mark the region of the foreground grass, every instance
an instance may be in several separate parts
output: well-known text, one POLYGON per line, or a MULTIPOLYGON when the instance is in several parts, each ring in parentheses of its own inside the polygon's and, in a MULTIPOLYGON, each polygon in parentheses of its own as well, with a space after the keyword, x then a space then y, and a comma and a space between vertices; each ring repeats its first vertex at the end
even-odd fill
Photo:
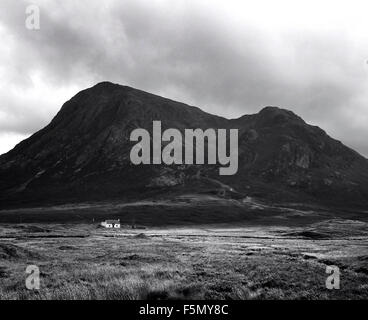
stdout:
POLYGON ((366 242, 359 240, 325 240, 321 241, 300 239, 223 237, 209 233, 205 236, 187 236, 176 233, 149 235, 138 235, 137 233, 120 231, 114 233, 83 227, 63 228, 56 238, 54 232, 32 227, 33 233, 26 228, 22 228, 23 236, 13 240, 1 239, 0 244, 0 299, 342 299, 368 299, 368 255, 366 242), (41 272, 41 290, 31 291, 25 288, 26 266, 31 264, 37 265, 41 272), (329 290, 325 288, 326 272, 326 265, 338 265, 341 271, 341 290, 329 290), (83 230, 83 236, 88 232, 88 237, 76 237, 76 230, 83 230))

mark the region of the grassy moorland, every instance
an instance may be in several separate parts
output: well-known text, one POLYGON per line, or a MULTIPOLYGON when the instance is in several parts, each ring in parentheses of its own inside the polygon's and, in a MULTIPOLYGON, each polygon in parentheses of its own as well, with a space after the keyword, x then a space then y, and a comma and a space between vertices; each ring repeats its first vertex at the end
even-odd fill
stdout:
POLYGON ((34 223, 0 224, 0 299, 341 299, 368 299, 368 230, 366 222, 344 219, 333 219, 310 224, 306 227, 292 226, 242 226, 235 228, 228 225, 212 225, 197 227, 152 227, 142 230, 132 229, 127 226, 119 230, 110 231, 98 227, 96 223, 68 223, 58 224, 34 223), (341 272, 340 290, 329 290, 325 288, 326 265, 337 265, 341 272), (26 265, 37 265, 41 273, 39 290, 33 291, 25 289, 26 265))

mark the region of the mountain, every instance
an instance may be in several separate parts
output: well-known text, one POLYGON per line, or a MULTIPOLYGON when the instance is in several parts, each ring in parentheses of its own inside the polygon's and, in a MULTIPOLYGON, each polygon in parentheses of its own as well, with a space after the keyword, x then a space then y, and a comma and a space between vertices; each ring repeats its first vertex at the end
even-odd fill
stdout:
POLYGON ((243 116, 237 119, 227 119, 207 113, 198 108, 125 86, 103 82, 78 93, 65 103, 50 124, 19 144, 12 150, 0 157, 0 199, 3 207, 80 201, 158 197, 195 192, 214 193, 222 197, 241 198, 248 196, 261 198, 273 202, 302 201, 368 207, 368 160, 329 136, 320 128, 308 124, 292 112, 275 107, 266 107, 256 114, 243 116), (129 140, 131 131, 136 128, 144 128, 151 132, 153 120, 161 120, 163 129, 176 128, 182 131, 186 128, 235 128, 239 129, 239 170, 234 176, 220 176, 216 165, 133 165, 130 161, 130 151, 135 142, 129 140))

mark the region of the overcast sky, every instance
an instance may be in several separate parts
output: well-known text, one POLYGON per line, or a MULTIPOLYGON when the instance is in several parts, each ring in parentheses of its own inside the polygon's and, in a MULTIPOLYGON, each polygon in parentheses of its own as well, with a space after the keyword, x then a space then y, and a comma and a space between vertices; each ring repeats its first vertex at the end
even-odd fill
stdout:
POLYGON ((272 105, 290 109, 312 124, 320 126, 332 136, 368 157, 368 5, 367 1, 312 0, 232 1, 171 0, 163 1, 146 0, 94 1, 38 1, 0 0, 0 153, 6 152, 23 139, 45 126, 65 102, 82 89, 106 80, 134 87, 197 106, 208 112, 231 118, 257 112, 264 106, 272 105), (25 26, 26 6, 32 3, 40 6, 40 30, 28 30, 25 26))

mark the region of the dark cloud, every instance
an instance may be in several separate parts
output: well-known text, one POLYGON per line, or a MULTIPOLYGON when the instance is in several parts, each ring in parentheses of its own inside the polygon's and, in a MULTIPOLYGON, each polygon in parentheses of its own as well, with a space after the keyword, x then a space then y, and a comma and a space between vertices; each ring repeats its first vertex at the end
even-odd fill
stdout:
POLYGON ((56 2, 34 1, 40 5, 41 15, 41 29, 37 31, 27 30, 24 25, 26 2, 4 0, 0 18, 0 34, 7 49, 0 51, 0 56, 4 62, 0 70, 0 75, 3 85, 0 89, 0 132, 10 132, 27 133, 35 131, 45 124, 73 92, 103 80, 108 80, 132 86, 196 105, 209 112, 230 117, 237 117, 243 114, 256 112, 265 105, 276 105, 293 110, 309 122, 321 126, 334 136, 368 156, 368 147, 364 137, 368 137, 368 127, 362 119, 368 119, 368 96, 366 92, 368 67, 365 63, 364 46, 368 42, 338 29, 300 27, 296 28, 280 26, 277 20, 268 22, 269 15, 256 20, 251 19, 251 12, 244 21, 221 6, 211 6, 205 1, 60 1, 56 2), (28 93, 23 96, 18 95, 23 89, 28 93))

